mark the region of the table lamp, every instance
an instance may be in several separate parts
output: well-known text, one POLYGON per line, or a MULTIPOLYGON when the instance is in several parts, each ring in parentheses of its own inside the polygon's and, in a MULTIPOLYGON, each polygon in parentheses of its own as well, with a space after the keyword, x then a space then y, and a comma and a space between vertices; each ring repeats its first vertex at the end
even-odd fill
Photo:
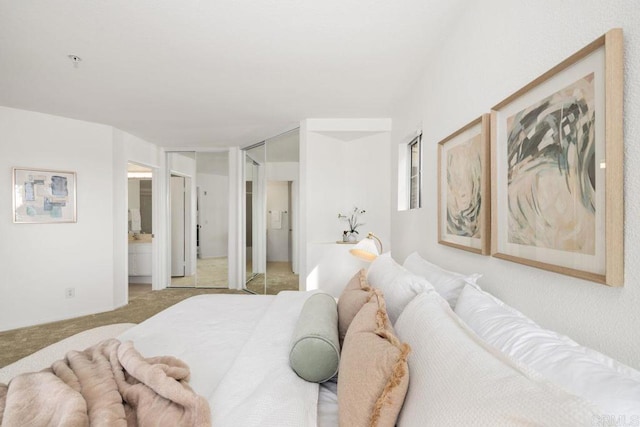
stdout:
POLYGON ((378 257, 379 254, 382 253, 382 244, 380 239, 371 232, 369 232, 366 238, 362 240, 353 247, 349 252, 353 255, 368 262, 371 262, 378 257), (381 246, 379 251, 376 242, 381 246))

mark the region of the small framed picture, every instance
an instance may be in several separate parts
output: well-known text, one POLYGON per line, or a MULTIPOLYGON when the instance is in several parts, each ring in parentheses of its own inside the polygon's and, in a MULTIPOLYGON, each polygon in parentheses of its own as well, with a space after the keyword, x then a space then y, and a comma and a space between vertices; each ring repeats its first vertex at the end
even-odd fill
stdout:
POLYGON ((484 114, 438 143, 438 243, 485 255, 489 254, 490 242, 490 187, 489 178, 490 174, 489 153, 490 120, 488 114, 484 114))
POLYGON ((76 176, 75 172, 20 168, 13 168, 13 223, 63 223, 76 222, 76 176))
POLYGON ((492 256, 613 286, 623 286, 623 222, 624 218, 623 187, 623 46, 621 29, 613 29, 510 96, 492 108, 492 177, 493 191, 492 256))

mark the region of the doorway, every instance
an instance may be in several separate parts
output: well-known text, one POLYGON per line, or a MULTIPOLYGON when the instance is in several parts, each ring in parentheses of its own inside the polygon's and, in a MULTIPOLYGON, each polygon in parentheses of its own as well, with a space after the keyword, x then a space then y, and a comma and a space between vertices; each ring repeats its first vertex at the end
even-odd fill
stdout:
POLYGON ((151 290, 153 271, 152 251, 153 239, 153 169, 129 161, 127 168, 127 216, 128 252, 128 273, 129 293, 151 290))

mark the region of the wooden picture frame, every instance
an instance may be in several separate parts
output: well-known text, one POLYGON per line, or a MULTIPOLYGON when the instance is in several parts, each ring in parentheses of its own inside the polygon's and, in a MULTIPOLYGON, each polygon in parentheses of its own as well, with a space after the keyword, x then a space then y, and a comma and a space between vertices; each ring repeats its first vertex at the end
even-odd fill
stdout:
POLYGON ((622 286, 624 282, 623 257, 623 41, 621 29, 613 29, 519 90, 491 109, 492 169, 492 256, 612 286, 622 286))
POLYGON ((490 114, 485 113, 438 143, 438 243, 484 255, 488 255, 490 251, 490 164, 490 114))
POLYGON ((13 180, 13 223, 77 223, 76 204, 76 172, 26 168, 13 168, 12 174, 13 180))

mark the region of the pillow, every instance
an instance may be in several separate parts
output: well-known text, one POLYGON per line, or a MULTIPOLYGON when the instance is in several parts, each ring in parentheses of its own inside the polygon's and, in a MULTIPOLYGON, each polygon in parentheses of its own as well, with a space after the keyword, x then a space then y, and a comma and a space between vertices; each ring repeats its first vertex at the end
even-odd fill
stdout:
POLYGON ((450 306, 454 309, 458 296, 466 283, 475 284, 477 280, 482 276, 479 274, 465 275, 459 273, 448 271, 423 259, 416 251, 407 257, 403 265, 406 269, 412 273, 423 277, 432 284, 435 289, 442 297, 448 301, 450 306))
POLYGON ((396 279, 399 275, 409 273, 406 269, 399 265, 395 261, 391 256, 390 252, 386 252, 377 257, 370 265, 367 274, 367 280, 369 284, 375 288, 378 288, 385 283, 389 283, 396 279))
POLYGON ((491 295, 471 286, 465 286, 458 300, 456 312, 482 339, 507 355, 537 371, 548 379, 563 387, 568 391, 596 403, 607 414, 631 416, 640 416, 640 373, 594 350, 581 346, 569 338, 550 330, 543 329, 530 319, 491 295))
POLYGON ((388 252, 376 258, 372 263, 369 269, 367 279, 371 286, 382 291, 385 300, 388 316, 393 325, 401 313, 409 302, 419 293, 429 289, 433 289, 432 285, 424 278, 411 273, 407 270, 395 262, 388 252))
POLYGON ((371 289, 367 283, 366 276, 366 272, 363 268, 349 281, 339 298, 338 303, 338 321, 339 339, 341 345, 353 319, 361 308, 367 302, 370 297, 371 289))
POLYGON ((469 426, 476 425, 492 426, 503 425, 588 425, 599 416, 594 405, 576 396, 571 395, 533 371, 517 364, 485 343, 455 315, 446 301, 435 292, 424 292, 413 299, 402 313, 396 325, 398 337, 412 346, 412 352, 409 357, 409 366, 411 382, 398 423, 398 427, 423 426, 426 420, 429 425, 469 426))
POLYGON ((347 333, 342 353, 338 381, 338 412, 340 425, 353 427, 368 426, 393 427, 403 403, 409 381, 407 357, 410 350, 408 345, 400 343, 394 334, 386 314, 384 300, 379 291, 374 291, 369 302, 365 304, 355 317, 347 333))
POLYGON ((289 357, 290 365, 296 374, 307 381, 320 383, 329 380, 337 373, 340 357, 340 349, 338 339, 338 314, 335 299, 331 295, 324 293, 317 293, 308 298, 302 309, 295 328, 289 357))

